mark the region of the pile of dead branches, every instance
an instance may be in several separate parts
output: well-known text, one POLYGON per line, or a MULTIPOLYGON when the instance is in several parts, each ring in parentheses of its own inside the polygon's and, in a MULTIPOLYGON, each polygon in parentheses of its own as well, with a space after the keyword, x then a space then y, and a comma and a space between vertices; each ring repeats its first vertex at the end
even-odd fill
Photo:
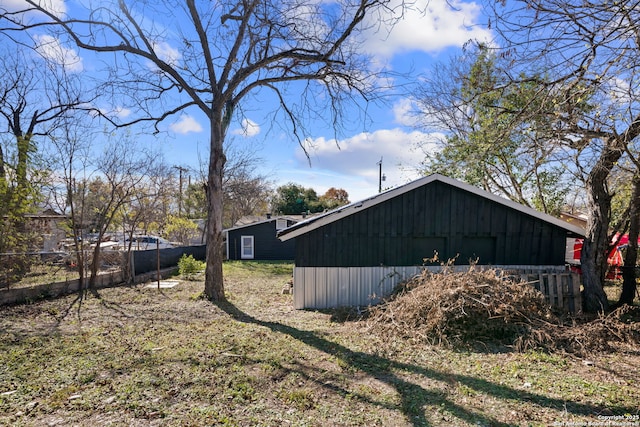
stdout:
POLYGON ((440 273, 434 273, 426 270, 401 285, 397 292, 382 304, 372 308, 368 321, 371 327, 385 333, 406 339, 435 343, 489 342, 512 343, 518 338, 530 334, 531 324, 548 322, 554 317, 542 294, 532 286, 502 275, 500 271, 492 269, 484 270, 473 269, 466 272, 457 272, 447 271, 440 273))
POLYGON ((640 307, 624 305, 607 314, 601 314, 587 318, 580 318, 564 319, 561 325, 547 328, 547 337, 552 339, 539 343, 532 343, 543 347, 556 350, 561 349, 569 352, 583 355, 598 352, 606 352, 632 350, 640 348, 640 307))
POLYGON ((400 340, 416 343, 463 345, 508 345, 520 350, 539 348, 585 353, 612 350, 616 343, 640 344, 640 323, 628 320, 634 317, 634 308, 620 309, 608 315, 594 318, 562 318, 553 313, 543 294, 532 285, 493 269, 483 270, 473 268, 465 272, 446 271, 439 273, 425 271, 402 284, 395 293, 381 304, 371 308, 366 325, 384 338, 383 342, 391 343, 400 340))

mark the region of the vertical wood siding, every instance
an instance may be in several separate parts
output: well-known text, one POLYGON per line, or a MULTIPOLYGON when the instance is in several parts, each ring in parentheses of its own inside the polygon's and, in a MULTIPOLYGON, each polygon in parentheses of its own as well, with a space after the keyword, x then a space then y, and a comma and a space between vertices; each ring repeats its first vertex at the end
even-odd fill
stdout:
POLYGON ((533 217, 488 199, 441 182, 433 182, 346 217, 323 226, 296 237, 296 265, 302 267, 339 267, 392 265, 399 266, 419 266, 424 264, 424 258, 433 258, 435 251, 443 261, 456 258, 456 264, 465 265, 472 259, 482 265, 496 264, 507 265, 564 265, 566 238, 566 230, 538 218, 533 217))

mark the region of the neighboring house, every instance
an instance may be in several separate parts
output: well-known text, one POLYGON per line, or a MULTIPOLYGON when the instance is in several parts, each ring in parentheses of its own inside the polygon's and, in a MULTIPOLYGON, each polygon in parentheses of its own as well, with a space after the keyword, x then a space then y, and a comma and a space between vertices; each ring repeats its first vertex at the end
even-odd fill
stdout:
POLYGON ((39 251, 46 252, 54 252, 60 250, 59 246, 61 241, 65 238, 66 234, 65 228, 67 219, 65 215, 60 214, 51 209, 47 209, 42 212, 37 214, 26 214, 27 226, 28 231, 42 239, 41 244, 38 241, 39 251))
POLYGON ((435 174, 417 180, 405 185, 298 223, 279 232, 278 236, 284 243, 295 239, 294 308, 325 308, 364 305, 378 302, 382 296, 388 295, 399 281, 416 273, 425 265, 438 265, 428 261, 436 252, 440 261, 454 260, 456 265, 468 265, 471 261, 481 265, 506 266, 560 266, 564 269, 567 238, 584 236, 584 230, 577 226, 445 176, 435 174))
MULTIPOLYGON (((582 243, 582 238, 575 237, 568 239, 566 249, 565 260, 568 264, 573 265, 579 264, 580 254, 578 247, 581 249, 582 243)), ((585 214, 574 214, 566 212, 562 212, 559 218, 569 223, 578 226, 586 230, 587 218, 585 214)))
POLYGON ((223 231, 224 236, 227 259, 232 260, 293 260, 294 256, 295 242, 293 241, 282 242, 277 237, 277 232, 291 226, 296 223, 296 220, 289 217, 269 217, 265 219, 255 222, 234 227, 223 231))

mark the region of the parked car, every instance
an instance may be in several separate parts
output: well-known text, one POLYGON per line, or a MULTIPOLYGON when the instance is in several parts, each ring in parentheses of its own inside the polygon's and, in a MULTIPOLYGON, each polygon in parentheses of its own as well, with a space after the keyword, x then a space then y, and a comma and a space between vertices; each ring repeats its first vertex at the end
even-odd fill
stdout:
POLYGON ((175 247, 172 243, 158 236, 143 235, 141 236, 133 236, 130 241, 130 238, 125 239, 124 250, 128 249, 131 242, 131 250, 149 250, 158 248, 161 249, 171 248, 175 247))

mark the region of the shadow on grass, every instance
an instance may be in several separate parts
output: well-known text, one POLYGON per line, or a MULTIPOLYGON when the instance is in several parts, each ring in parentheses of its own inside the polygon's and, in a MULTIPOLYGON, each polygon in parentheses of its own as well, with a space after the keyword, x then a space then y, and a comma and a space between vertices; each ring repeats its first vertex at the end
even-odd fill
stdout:
MULTIPOLYGON (((431 425, 425 414, 425 406, 439 407, 460 420, 474 424, 496 426, 509 426, 513 424, 504 423, 484 414, 466 408, 452 401, 441 390, 430 390, 399 376, 396 372, 405 372, 419 375, 433 380, 460 384, 478 392, 503 400, 527 401, 540 406, 581 417, 592 416, 605 412, 603 408, 587 404, 548 397, 540 394, 519 390, 468 375, 453 374, 405 363, 398 362, 391 359, 359 351, 354 351, 344 346, 328 340, 312 331, 306 331, 276 322, 260 320, 242 311, 230 302, 216 304, 237 321, 266 327, 275 332, 287 335, 303 343, 338 359, 347 366, 382 381, 397 391, 401 401, 398 408, 407 420, 415 426, 427 426, 431 425)), ((635 413, 638 408, 620 407, 607 407, 606 413, 635 413)), ((383 407, 389 407, 389 404, 374 402, 368 401, 383 407)))

